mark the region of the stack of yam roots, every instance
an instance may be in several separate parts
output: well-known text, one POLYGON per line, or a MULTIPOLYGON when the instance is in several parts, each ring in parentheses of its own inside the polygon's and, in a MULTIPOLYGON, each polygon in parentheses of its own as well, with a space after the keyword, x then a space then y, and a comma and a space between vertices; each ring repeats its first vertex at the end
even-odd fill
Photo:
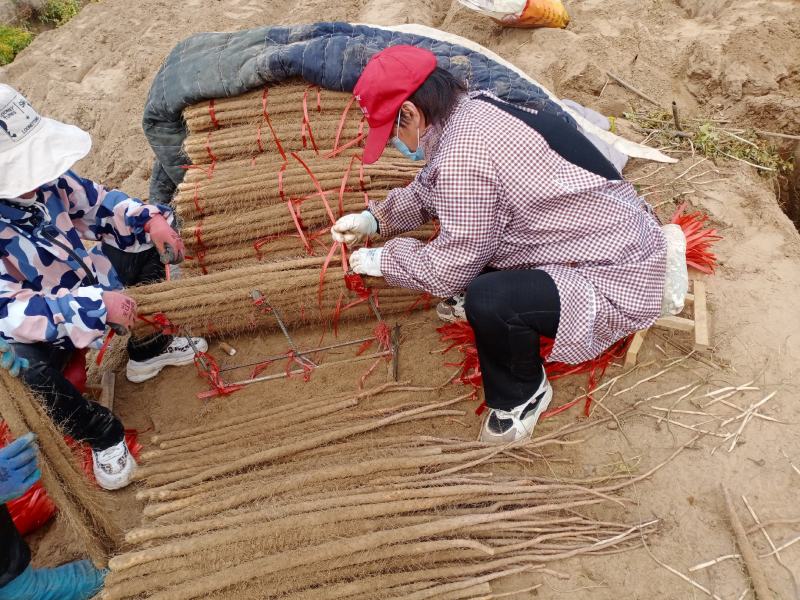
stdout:
MULTIPOLYGON (((275 308, 280 309, 287 324, 310 323, 369 316, 370 308, 361 295, 345 286, 346 251, 333 245, 328 229, 340 215, 365 209, 367 200, 382 201, 391 189, 408 185, 420 168, 394 150, 387 150, 377 164, 365 165, 359 160, 368 126, 353 96, 294 81, 253 91, 236 97, 207 101, 185 108, 184 115, 188 130, 184 149, 191 163, 173 201, 189 258, 183 263, 181 279, 136 288, 133 293, 144 316, 162 313, 176 326, 187 326, 196 334, 227 334, 275 324, 252 302, 251 293, 257 288, 275 308)), ((382 313, 400 312, 431 303, 415 291, 389 288, 380 281, 367 284, 384 288, 373 292, 382 313)), ((436 235, 433 224, 405 235, 426 241, 436 235)))
POLYGON ((469 408, 468 394, 456 398, 438 388, 411 387, 400 381, 352 395, 300 398, 288 412, 283 405, 234 406, 227 417, 207 426, 161 432, 151 440, 151 449, 141 455, 139 498, 146 500, 143 525, 126 533, 127 551, 112 558, 103 598, 107 600, 270 599, 292 600, 461 599, 494 598, 493 590, 529 590, 542 580, 543 567, 573 556, 614 552, 639 545, 655 528, 656 522, 628 523, 613 514, 624 489, 646 476, 563 482, 529 475, 530 462, 542 461, 542 449, 585 425, 577 424, 523 446, 498 448, 477 442, 420 435, 442 419, 463 417, 469 408), (602 519, 592 515, 602 508, 602 519))

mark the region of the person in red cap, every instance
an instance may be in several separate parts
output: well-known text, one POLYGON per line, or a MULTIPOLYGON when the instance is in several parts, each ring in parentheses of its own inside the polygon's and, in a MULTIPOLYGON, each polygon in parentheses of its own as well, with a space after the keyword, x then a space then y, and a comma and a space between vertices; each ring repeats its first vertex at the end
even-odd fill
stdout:
POLYGON ((528 438, 553 397, 540 354, 540 337, 555 338, 549 360, 577 364, 596 357, 620 338, 652 325, 660 315, 666 274, 667 241, 651 208, 600 151, 582 133, 546 108, 532 109, 510 104, 486 91, 467 93, 465 85, 439 66, 431 51, 408 46, 394 46, 377 53, 367 64, 353 91, 370 127, 362 158, 368 164, 378 160, 389 141, 408 158, 426 163, 409 186, 392 190, 383 202, 370 202, 368 210, 340 218, 332 229, 333 240, 354 245, 375 234, 389 239, 382 247, 362 248, 352 253, 350 263, 356 273, 384 277, 390 285, 419 290, 445 299, 436 310, 444 320, 467 319, 474 330, 488 412, 480 437, 483 441, 503 443, 528 438), (394 235, 416 229, 433 218, 439 220, 440 234, 429 243, 394 235))

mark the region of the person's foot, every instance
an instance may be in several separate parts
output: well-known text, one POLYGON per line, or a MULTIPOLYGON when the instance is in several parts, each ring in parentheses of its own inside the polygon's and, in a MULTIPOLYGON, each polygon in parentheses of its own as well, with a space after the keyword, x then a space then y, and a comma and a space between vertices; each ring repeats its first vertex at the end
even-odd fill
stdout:
POLYGON ((112 491, 126 487, 131 482, 137 467, 136 461, 130 453, 124 440, 104 450, 93 450, 93 470, 97 483, 101 488, 112 491))
MULTIPOLYGON (((126 374, 127 379, 134 383, 143 382, 156 376, 166 366, 180 366, 192 364, 194 360, 194 350, 186 337, 174 337, 171 343, 166 347, 162 353, 152 358, 140 361, 129 360, 127 365, 126 374)), ((194 346, 201 352, 207 352, 208 345, 205 339, 197 337, 193 337, 194 346)))
POLYGON ((509 443, 529 438, 532 434, 536 424, 551 402, 553 393, 552 387, 543 373, 543 379, 538 389, 529 400, 508 411, 496 409, 490 409, 483 425, 480 437, 480 441, 492 443, 509 443))
POLYGON ((460 293, 439 302, 436 308, 437 316, 444 322, 449 323, 466 320, 466 316, 464 307, 465 297, 465 293, 460 293))
POLYGON ((89 560, 83 560, 70 563, 56 568, 40 569, 34 569, 29 566, 19 575, 14 579, 0 588, 0 600, 87 600, 95 596, 103 586, 106 572, 96 569, 89 560))

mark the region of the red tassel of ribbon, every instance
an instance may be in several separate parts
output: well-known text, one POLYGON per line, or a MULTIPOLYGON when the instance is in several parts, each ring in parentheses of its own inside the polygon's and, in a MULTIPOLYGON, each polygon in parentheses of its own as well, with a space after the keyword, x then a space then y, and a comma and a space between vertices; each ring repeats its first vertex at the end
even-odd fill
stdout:
MULTIPOLYGON (((624 355, 633 335, 618 341, 594 359, 575 365, 557 362, 546 362, 552 351, 554 340, 544 337, 540 337, 540 352, 548 378, 552 381, 566 376, 584 373, 588 374, 588 393, 566 404, 543 413, 542 419, 561 413, 578 404, 581 400, 585 400, 584 413, 588 417, 593 398, 591 391, 595 389, 598 381, 602 378, 610 364, 624 355)), ((475 394, 482 384, 482 376, 475 341, 474 332, 469 324, 462 320, 437 328, 441 341, 449 344, 442 353, 446 353, 457 348, 463 357, 460 363, 445 363, 449 366, 459 367, 458 381, 463 384, 472 386, 475 394)), ((486 409, 483 403, 476 411, 478 415, 486 409)))
POLYGON ((707 274, 713 274, 717 264, 716 255, 711 251, 711 247, 722 238, 718 234, 716 229, 705 226, 709 219, 708 215, 705 215, 698 211, 693 213, 684 214, 687 205, 684 201, 676 210, 670 222, 679 225, 682 229, 686 238, 686 259, 687 265, 707 274))

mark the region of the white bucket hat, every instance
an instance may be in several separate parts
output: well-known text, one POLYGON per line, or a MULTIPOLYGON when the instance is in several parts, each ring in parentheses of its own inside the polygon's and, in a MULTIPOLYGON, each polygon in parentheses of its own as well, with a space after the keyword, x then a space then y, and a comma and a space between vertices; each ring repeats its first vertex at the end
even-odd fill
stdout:
POLYGON ((63 174, 76 162, 87 155, 91 148, 91 136, 78 127, 40 116, 21 94, 9 86, 0 83, 0 198, 12 199, 32 191, 63 174))

